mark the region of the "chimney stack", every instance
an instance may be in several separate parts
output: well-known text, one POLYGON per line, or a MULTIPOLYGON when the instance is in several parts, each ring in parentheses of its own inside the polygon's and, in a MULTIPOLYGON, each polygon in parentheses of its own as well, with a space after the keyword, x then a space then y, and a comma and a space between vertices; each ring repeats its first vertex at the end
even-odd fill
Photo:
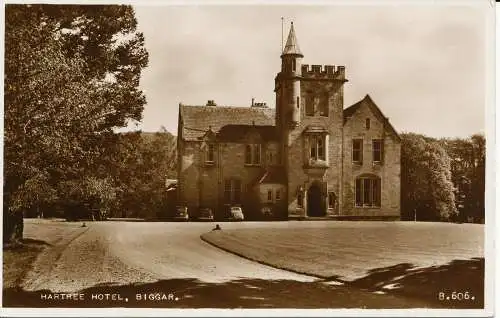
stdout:
POLYGON ((208 100, 206 104, 206 106, 216 106, 216 102, 215 104, 214 100, 208 100))

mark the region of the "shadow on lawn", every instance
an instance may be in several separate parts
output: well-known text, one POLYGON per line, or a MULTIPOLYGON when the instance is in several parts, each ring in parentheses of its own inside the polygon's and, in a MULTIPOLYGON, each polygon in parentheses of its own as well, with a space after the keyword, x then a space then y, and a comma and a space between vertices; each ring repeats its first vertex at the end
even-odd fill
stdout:
POLYGON ((458 308, 484 308, 484 258, 473 258, 468 260, 454 260, 447 264, 422 268, 417 268, 413 265, 408 263, 403 263, 388 267, 373 269, 369 271, 367 276, 347 283, 347 285, 365 290, 382 292, 397 295, 403 295, 409 297, 414 297, 432 303, 439 303, 447 307, 458 308))
POLYGON ((52 246, 52 245, 42 240, 26 238, 23 238, 21 242, 12 244, 7 243, 3 245, 3 251, 12 250, 31 249, 35 249, 40 248, 44 246, 52 246))

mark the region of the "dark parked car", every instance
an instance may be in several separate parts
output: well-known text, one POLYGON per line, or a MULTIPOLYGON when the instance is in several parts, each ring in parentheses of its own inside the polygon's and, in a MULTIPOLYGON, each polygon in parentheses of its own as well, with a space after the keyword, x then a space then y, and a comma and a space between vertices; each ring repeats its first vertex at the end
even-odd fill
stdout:
POLYGON ((173 220, 178 221, 188 221, 189 219, 188 208, 185 206, 178 206, 176 209, 175 214, 173 218, 173 220))
POLYGON ((197 220, 202 221, 213 221, 214 219, 214 215, 211 208, 201 208, 198 215, 197 220))

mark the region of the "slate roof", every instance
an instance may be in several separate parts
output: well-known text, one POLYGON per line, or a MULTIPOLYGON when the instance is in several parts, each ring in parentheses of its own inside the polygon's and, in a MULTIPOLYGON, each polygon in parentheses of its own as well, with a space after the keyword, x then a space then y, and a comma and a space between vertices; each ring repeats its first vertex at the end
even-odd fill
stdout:
POLYGON ((221 127, 217 134, 217 140, 221 141, 230 142, 239 142, 245 138, 249 133, 254 132, 259 133, 263 141, 278 141, 278 135, 276 126, 267 125, 263 126, 251 125, 238 125, 231 124, 221 127))
POLYGON ((289 54, 294 54, 298 55, 303 56, 300 49, 295 33, 293 25, 293 22, 291 22, 291 25, 289 33, 285 47, 284 47, 282 55, 289 54))
POLYGON ((343 115, 344 121, 343 119, 344 124, 353 116, 360 107, 366 104, 367 106, 372 108, 385 122, 385 123, 389 129, 399 141, 401 139, 399 135, 392 125, 372 99, 368 94, 363 98, 363 99, 343 110, 343 115))
POLYGON ((201 106, 179 105, 179 114, 183 124, 183 131, 181 132, 184 140, 197 140, 205 135, 209 128, 216 133, 224 126, 233 126, 237 125, 254 126, 273 126, 275 123, 275 109, 266 107, 245 107, 223 106, 201 106))

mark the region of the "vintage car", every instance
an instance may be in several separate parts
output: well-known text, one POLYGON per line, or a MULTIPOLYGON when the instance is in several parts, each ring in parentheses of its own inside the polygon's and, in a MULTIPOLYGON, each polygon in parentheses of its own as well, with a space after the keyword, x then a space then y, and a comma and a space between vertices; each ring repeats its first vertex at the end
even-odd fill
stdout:
POLYGON ((185 206, 177 206, 173 219, 175 221, 189 221, 189 219, 188 208, 185 206))

